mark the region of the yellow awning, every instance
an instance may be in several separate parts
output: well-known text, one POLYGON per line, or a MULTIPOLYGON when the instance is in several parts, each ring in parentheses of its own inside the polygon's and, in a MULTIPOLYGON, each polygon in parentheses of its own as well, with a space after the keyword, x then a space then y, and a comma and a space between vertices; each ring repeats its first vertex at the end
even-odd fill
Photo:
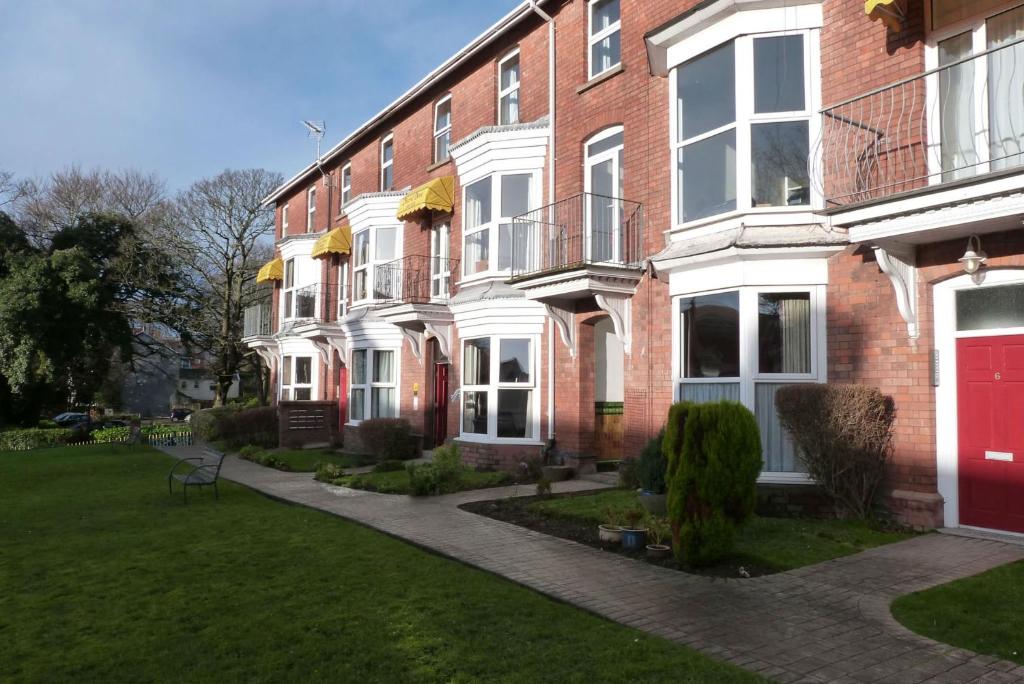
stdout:
POLYGON ((331 254, 349 254, 352 246, 352 238, 351 227, 346 225, 329 231, 318 239, 313 248, 311 255, 314 258, 320 258, 325 257, 331 254))
POLYGON ((278 281, 283 279, 284 263, 281 258, 275 258, 260 268, 257 276, 256 283, 262 283, 272 281, 278 281))
POLYGON ((905 5, 904 0, 866 0, 865 5, 865 13, 873 20, 881 20, 891 31, 901 31, 906 18, 905 5))
POLYGON ((427 210, 442 212, 451 212, 455 203, 454 182, 454 176, 444 176, 432 180, 412 190, 402 199, 396 215, 399 220, 405 220, 411 216, 422 211, 427 210))

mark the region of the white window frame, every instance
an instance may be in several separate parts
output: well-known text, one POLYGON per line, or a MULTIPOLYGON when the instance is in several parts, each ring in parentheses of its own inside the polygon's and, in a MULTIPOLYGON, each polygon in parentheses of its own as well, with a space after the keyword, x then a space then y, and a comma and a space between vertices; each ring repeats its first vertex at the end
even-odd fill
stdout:
MULTIPOLYGON (((624 171, 624 156, 620 160, 620 155, 624 155, 624 126, 618 125, 604 130, 592 136, 584 142, 584 192, 592 194, 592 167, 607 161, 622 162, 614 167, 614 184, 616 188, 622 187, 624 171), (616 135, 623 135, 623 143, 615 147, 593 156, 588 155, 590 146, 616 135)), ((622 214, 621 197, 613 195, 615 199, 620 200, 618 210, 613 212, 612 262, 617 263, 621 261, 621 224, 622 214)), ((593 237, 592 212, 589 205, 585 208, 586 216, 586 258, 592 261, 593 249, 593 237)))
POLYGON ((461 339, 460 353, 459 437, 460 441, 504 444, 537 444, 540 439, 540 386, 538 372, 538 363, 540 336, 533 334, 504 334, 500 335, 478 335, 461 339), (497 437, 498 407, 498 392, 504 390, 527 390, 531 392, 531 414, 528 418, 532 429, 530 434, 522 438, 508 437, 497 437), (499 382, 500 358, 500 345, 502 340, 529 340, 529 367, 530 381, 526 383, 499 382), (490 339, 490 350, 489 385, 473 385, 464 383, 466 343, 479 339, 490 339), (467 392, 475 392, 486 393, 488 398, 487 433, 463 433, 465 398, 467 392))
POLYGON ((620 4, 620 15, 619 20, 595 34, 593 21, 594 13, 594 4, 599 0, 588 0, 587 6, 588 26, 587 60, 588 68, 588 79, 593 80, 621 66, 622 60, 622 46, 620 33, 620 41, 619 60, 602 71, 594 73, 593 52, 594 45, 600 42, 605 38, 621 30, 621 0, 620 4))
POLYGON ((282 237, 286 237, 288 228, 288 215, 289 203, 284 203, 282 210, 282 237))
POLYGON ((394 175, 394 161, 395 151, 393 134, 389 134, 382 139, 380 145, 380 165, 381 169, 380 176, 380 190, 384 192, 393 190, 395 182, 394 175), (391 158, 385 161, 384 151, 390 145, 391 153, 391 158), (385 183, 385 176, 390 171, 391 180, 390 184, 385 183))
POLYGON ((393 261, 402 257, 403 232, 401 226, 393 225, 381 225, 362 229, 353 234, 353 264, 352 269, 353 277, 352 306, 375 302, 375 284, 377 267, 393 261), (378 230, 393 230, 395 234, 394 254, 392 258, 378 259, 377 255, 378 230), (355 253, 357 249, 358 239, 363 234, 367 234, 369 255, 365 263, 357 265, 355 253), (354 283, 359 273, 366 273, 366 297, 357 298, 358 291, 354 283))
POLYGON ((282 357, 282 372, 279 397, 285 401, 313 401, 317 399, 316 389, 317 367, 315 356, 311 354, 287 354, 282 357), (310 363, 310 377, 308 383, 296 383, 298 359, 308 359, 310 363), (308 388, 310 398, 301 400, 295 398, 295 391, 308 388), (291 372, 291 377, 285 377, 284 370, 286 366, 291 372), (284 360, 290 358, 290 363, 284 360))
POLYGON ((281 309, 282 315, 282 320, 293 320, 295 317, 295 309, 294 292, 300 288, 296 286, 296 260, 294 257, 285 260, 282 281, 282 305, 281 309), (289 284, 289 274, 292 278, 289 284))
MULTIPOLYGON (((971 33, 971 50, 974 75, 973 93, 975 130, 974 134, 975 152, 978 159, 972 174, 961 178, 981 176, 991 171, 990 130, 988 84, 987 27, 988 20, 996 16, 1015 9, 1024 4, 1019 2, 1013 5, 1006 5, 992 11, 982 12, 936 30, 928 31, 925 44, 925 70, 930 72, 939 68, 939 43, 965 33, 971 33)), ((952 181, 943 180, 942 159, 940 88, 940 73, 931 73, 925 80, 927 115, 929 185, 937 185, 952 181)), ((931 26, 931 0, 926 0, 926 26, 931 26)))
MULTIPOLYGON (((507 176, 527 175, 530 177, 528 207, 536 206, 541 195, 540 176, 536 171, 511 169, 483 176, 463 185, 463 206, 462 257, 461 282, 468 282, 484 278, 499 276, 507 277, 512 269, 498 269, 500 237, 500 225, 505 224, 512 224, 512 217, 500 216, 501 205, 502 179, 507 176), (466 188, 482 181, 491 182, 491 220, 470 229, 465 227, 467 195, 466 188), (468 262, 466 244, 467 238, 484 230, 490 230, 488 237, 488 268, 475 273, 467 273, 468 262)), ((527 258, 530 263, 536 263, 538 245, 534 244, 527 247, 527 258)))
POLYGON ((452 103, 452 97, 450 94, 440 98, 434 105, 433 146, 432 158, 434 163, 440 163, 450 160, 450 153, 453 112, 452 103), (448 119, 446 124, 438 129, 440 109, 444 104, 448 104, 448 119), (444 136, 447 136, 443 157, 439 153, 439 143, 444 136))
POLYGON ((347 367, 352 369, 349 374, 349 425, 358 425, 365 420, 376 418, 396 418, 401 416, 401 398, 398 390, 400 374, 400 349, 388 347, 360 347, 352 350, 350 354, 350 362, 347 367), (373 389, 394 389, 394 416, 372 416, 372 403, 373 389), (391 352, 393 361, 392 365, 393 375, 391 382, 374 382, 373 377, 373 364, 375 355, 383 352, 391 352), (355 354, 362 352, 366 354, 365 374, 364 383, 355 384, 354 363, 355 354), (363 390, 362 418, 356 419, 352 417, 352 407, 356 405, 354 395, 357 390, 363 390))
POLYGON ((314 232, 316 205, 316 186, 314 185, 307 190, 307 210, 306 233, 314 232))
POLYGON ((451 288, 451 280, 453 276, 450 269, 450 223, 447 219, 436 223, 431 227, 430 242, 430 292, 432 300, 448 300, 451 288))
POLYGON ((352 189, 352 168, 350 162, 343 165, 341 170, 340 185, 340 203, 339 210, 343 210, 344 206, 352 199, 351 195, 352 189))
POLYGON ((340 320, 347 314, 348 308, 347 298, 348 294, 349 259, 342 259, 338 269, 338 296, 337 319, 340 320))
MULTIPOLYGON (((673 396, 675 401, 683 401, 683 385, 714 384, 735 384, 739 386, 740 402, 756 415, 756 384, 801 383, 827 383, 826 293, 827 285, 814 285, 742 285, 691 292, 672 296, 672 360, 673 396), (685 352, 683 347, 680 302, 684 299, 738 291, 739 313, 739 377, 683 378, 684 367, 682 362, 685 352), (761 373, 759 367, 759 320, 758 299, 761 294, 782 294, 786 293, 806 293, 810 295, 810 354, 811 368, 809 373, 761 373)), ((809 482, 807 474, 796 472, 763 471, 760 480, 767 482, 809 482)))
POLYGON ((518 48, 510 52, 499 61, 498 66, 498 79, 497 83, 498 89, 497 103, 498 119, 498 125, 509 125, 521 123, 519 113, 521 104, 521 100, 517 100, 515 120, 505 121, 502 116, 503 109, 502 102, 506 97, 510 97, 514 93, 521 95, 521 89, 522 63, 520 57, 520 51, 518 48), (517 64, 516 78, 514 83, 502 89, 503 75, 507 63, 512 60, 516 60, 517 64))
POLYGON ((672 66, 669 73, 670 131, 671 224, 674 231, 741 217, 747 214, 793 214, 807 219, 796 222, 817 222, 811 211, 823 208, 824 201, 814 179, 821 176, 820 151, 816 152, 812 143, 820 136, 820 117, 815 114, 821 110, 820 45, 820 29, 813 28, 773 31, 726 36, 720 41, 672 66), (797 122, 808 122, 809 186, 809 204, 753 207, 751 198, 753 171, 752 162, 751 129, 754 124, 797 122), (685 140, 679 140, 678 121, 678 69, 687 63, 730 42, 734 43, 735 69, 735 120, 685 140), (682 201, 677 165, 679 149, 715 136, 731 129, 736 130, 736 209, 683 222, 681 217, 682 201), (753 40, 794 35, 803 36, 804 78, 804 109, 799 111, 754 113, 754 57, 753 40))

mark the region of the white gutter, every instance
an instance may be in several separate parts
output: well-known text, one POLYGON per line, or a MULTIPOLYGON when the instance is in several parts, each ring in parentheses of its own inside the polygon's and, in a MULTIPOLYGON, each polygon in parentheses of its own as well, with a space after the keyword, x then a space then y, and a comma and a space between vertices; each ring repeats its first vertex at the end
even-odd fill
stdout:
MULTIPOLYGON (((555 202, 556 182, 555 168, 556 164, 556 75, 555 22, 553 17, 539 8, 537 0, 529 0, 530 9, 548 23, 548 33, 549 53, 548 57, 549 75, 549 89, 548 124, 549 128, 548 197, 548 205, 555 202)), ((555 426, 554 345, 554 322, 548 319, 548 390, 547 403, 548 425, 548 439, 554 438, 555 426)))
POLYGON ((262 206, 266 207, 277 200, 317 167, 319 163, 326 163, 341 155, 353 142, 394 112, 415 98, 460 67, 467 61, 517 25, 524 19, 532 15, 536 5, 542 4, 549 0, 526 0, 474 39, 455 55, 431 72, 394 101, 329 150, 315 162, 307 166, 282 184, 262 200, 262 206))

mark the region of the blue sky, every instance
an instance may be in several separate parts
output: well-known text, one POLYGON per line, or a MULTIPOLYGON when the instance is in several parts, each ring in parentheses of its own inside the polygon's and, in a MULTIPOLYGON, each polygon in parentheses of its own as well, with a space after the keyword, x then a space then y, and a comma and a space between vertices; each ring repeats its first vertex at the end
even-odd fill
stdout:
POLYGON ((300 119, 326 120, 326 150, 519 3, 511 0, 0 0, 0 132, 0 169, 35 178, 72 164, 109 169, 133 168, 160 173, 172 191, 227 168, 264 167, 289 176, 314 158, 314 142, 306 138, 300 119))

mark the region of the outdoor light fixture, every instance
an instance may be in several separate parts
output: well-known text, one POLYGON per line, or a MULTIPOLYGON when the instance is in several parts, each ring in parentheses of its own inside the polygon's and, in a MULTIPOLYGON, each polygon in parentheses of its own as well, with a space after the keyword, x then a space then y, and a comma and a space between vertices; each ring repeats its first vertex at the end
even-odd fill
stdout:
POLYGON ((987 254, 981 249, 980 240, 977 235, 972 235, 968 241, 967 248, 963 256, 957 260, 963 264, 964 271, 973 277, 975 282, 979 282, 979 271, 985 264, 987 260, 987 254))

